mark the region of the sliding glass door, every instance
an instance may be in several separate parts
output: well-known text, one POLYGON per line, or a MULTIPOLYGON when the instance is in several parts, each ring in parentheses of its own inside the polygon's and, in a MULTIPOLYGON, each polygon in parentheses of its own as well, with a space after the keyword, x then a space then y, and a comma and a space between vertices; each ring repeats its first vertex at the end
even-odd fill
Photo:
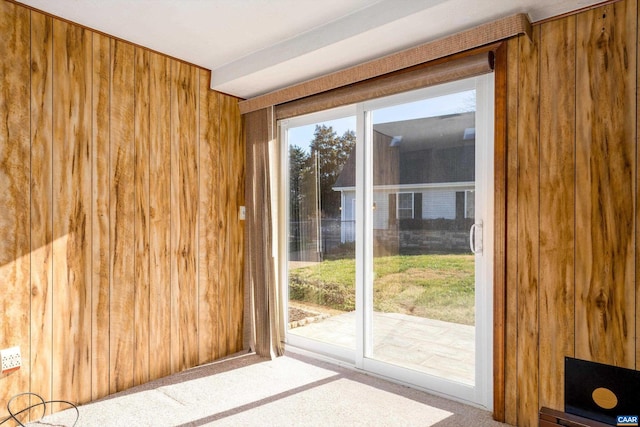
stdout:
POLYGON ((287 337, 289 343, 331 355, 347 361, 353 360, 356 346, 356 270, 354 237, 356 228, 355 209, 355 190, 346 196, 335 189, 339 182, 347 180, 346 170, 355 167, 356 139, 355 131, 356 121, 354 108, 343 108, 288 121, 282 137, 286 141, 288 169, 287 190, 287 268, 288 284, 286 288, 287 314, 287 337))
POLYGON ((287 343, 349 362, 359 368, 489 408, 491 404, 492 290, 493 116, 492 74, 372 101, 339 110, 281 122, 282 135, 288 147, 288 275, 287 284, 288 320, 287 343))

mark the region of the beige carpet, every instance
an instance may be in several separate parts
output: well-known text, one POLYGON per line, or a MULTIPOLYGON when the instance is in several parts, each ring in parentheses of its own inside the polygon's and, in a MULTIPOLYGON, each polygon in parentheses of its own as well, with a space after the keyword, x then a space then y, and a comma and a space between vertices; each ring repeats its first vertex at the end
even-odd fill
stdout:
MULTIPOLYGON (((323 426, 505 426, 492 420, 490 413, 345 368, 288 352, 286 356, 271 361, 252 355, 242 355, 164 378, 80 407, 79 426, 323 426)), ((28 426, 72 425, 75 415, 74 411, 63 411, 28 426)))

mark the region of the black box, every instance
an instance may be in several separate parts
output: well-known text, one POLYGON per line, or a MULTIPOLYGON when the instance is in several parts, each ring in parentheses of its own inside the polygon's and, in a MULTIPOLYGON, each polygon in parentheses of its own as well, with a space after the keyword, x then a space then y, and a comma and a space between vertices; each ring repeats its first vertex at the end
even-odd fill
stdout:
POLYGON ((640 416, 640 371, 623 368, 571 358, 565 356, 565 412, 603 422, 614 426, 618 425, 618 416, 640 416), (594 390, 602 388, 612 391, 618 403, 611 409, 604 408, 597 404, 593 396, 594 390))

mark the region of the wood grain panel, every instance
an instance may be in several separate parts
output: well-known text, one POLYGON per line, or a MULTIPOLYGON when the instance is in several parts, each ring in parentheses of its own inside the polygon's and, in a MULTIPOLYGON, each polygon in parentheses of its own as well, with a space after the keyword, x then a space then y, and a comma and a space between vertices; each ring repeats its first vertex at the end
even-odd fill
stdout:
POLYGON ((539 407, 538 402, 538 328, 539 240, 539 145, 538 133, 539 125, 538 96, 538 48, 541 28, 535 27, 533 31, 533 42, 524 37, 519 39, 519 51, 518 133, 518 204, 517 213, 518 235, 518 270, 517 275, 518 297, 518 334, 517 338, 518 360, 517 398, 518 426, 532 426, 536 424, 539 407))
POLYGON ((24 366, 17 372, 0 376, 0 409, 13 394, 31 389, 47 397, 83 403, 172 372, 172 354, 178 370, 214 360, 241 346, 242 310, 243 229, 236 217, 244 186, 244 156, 237 100, 208 90, 208 72, 39 13, 12 2, 0 1, 0 88, 0 200, 5 211, 0 217, 0 273, 5 297, 0 306, 0 348, 20 344, 24 366), (221 98, 227 99, 223 131, 220 130, 221 98), (200 149, 207 168, 200 168, 200 149), (172 348, 172 325, 176 332, 172 348))
POLYGON ((53 73, 55 80, 53 87, 53 187, 55 192, 53 206, 53 288, 53 353, 52 370, 57 374, 53 376, 52 393, 56 398, 78 402, 88 402, 91 398, 91 223, 91 33, 79 27, 55 20, 53 24, 53 73))
POLYGON ((170 100, 169 59, 151 52, 149 61, 150 67, 150 88, 149 92, 150 126, 149 132, 150 148, 149 168, 151 177, 149 195, 149 217, 150 238, 149 243, 150 267, 149 282, 150 291, 149 300, 150 319, 149 340, 150 352, 153 356, 150 360, 150 379, 156 379, 171 373, 171 333, 170 329, 171 313, 171 295, 170 244, 171 212, 170 195, 171 175, 170 100))
MULTIPOLYGON (((229 169, 230 155, 229 136, 232 131, 232 118, 227 112, 227 98, 223 96, 220 103, 220 142, 218 179, 219 185, 217 219, 219 239, 219 253, 220 265, 229 266, 232 260, 229 250, 229 213, 228 208, 231 196, 231 173, 229 169)), ((218 315, 219 330, 218 343, 220 357, 230 354, 228 335, 232 329, 230 323, 231 316, 230 301, 231 292, 230 287, 230 273, 228 268, 222 268, 219 273, 220 288, 219 297, 220 309, 218 315)))
POLYGON ((223 114, 229 115, 231 124, 225 145, 229 147, 229 178, 230 190, 228 208, 228 216, 229 220, 228 227, 229 233, 228 250, 232 260, 229 272, 229 304, 230 314, 229 318, 228 349, 229 353, 234 353, 242 350, 243 342, 243 331, 244 275, 243 268, 244 240, 244 220, 239 220, 239 212, 240 206, 244 205, 244 145, 242 135, 242 122, 233 118, 239 116, 238 100, 225 95, 223 114))
MULTIPOLYGON (((640 253, 637 248, 640 237, 640 198, 638 195, 638 189, 640 189, 640 182, 636 182, 636 271, 636 310, 635 314, 636 324, 636 364, 635 369, 640 371, 640 279, 640 253)), ((636 24, 638 29, 637 40, 638 43, 636 51, 637 60, 636 69, 637 80, 636 85, 636 150, 638 155, 636 162, 636 168, 640 161, 640 150, 637 149, 640 137, 640 120, 637 119, 640 115, 640 91, 637 89, 640 88, 640 8, 638 8, 636 20, 636 24)), ((637 177, 640 181, 640 176, 637 177)))
POLYGON ((110 245, 111 267, 110 290, 110 389, 111 393, 131 387, 134 383, 133 364, 133 357, 135 353, 134 322, 135 274, 134 255, 135 178, 134 113, 134 46, 120 41, 111 40, 110 131, 111 146, 110 152, 110 245))
POLYGON ((2 57, 0 64, 0 84, 3 92, 0 98, 0 204, 2 211, 0 218, 0 280, 3 297, 0 303, 2 318, 0 325, 0 348, 20 346, 24 365, 20 370, 9 374, 0 374, 0 417, 4 418, 7 398, 29 388, 29 340, 30 260, 29 256, 30 246, 29 230, 30 222, 29 186, 30 182, 29 69, 29 50, 30 28, 28 11, 13 4, 2 2, 0 6, 0 50, 2 57))
POLYGON ((150 79, 149 64, 149 52, 140 48, 135 48, 135 197, 135 304, 134 323, 135 339, 134 372, 134 384, 138 385, 149 381, 149 295, 150 290, 149 283, 150 256, 149 247, 150 232, 149 223, 149 187, 150 183, 149 150, 150 111, 149 104, 150 79))
POLYGON ((220 94, 209 90, 209 72, 200 70, 200 102, 199 179, 200 183, 199 192, 199 269, 198 273, 199 307, 198 313, 199 347, 199 363, 206 363, 216 359, 218 355, 218 348, 217 341, 220 332, 218 328, 219 292, 219 271, 224 268, 219 261, 219 240, 218 225, 216 219, 217 211, 220 207, 218 200, 219 187, 218 182, 218 168, 220 144, 219 135, 220 107, 220 94))
POLYGON ((564 356, 574 356, 574 214, 575 198, 574 194, 575 146, 575 15, 564 19, 549 22, 541 26, 540 60, 540 283, 539 315, 540 319, 540 370, 539 374, 540 400, 539 405, 564 411, 564 356))
POLYGON ((34 11, 31 16, 31 190, 31 350, 30 391, 40 394, 46 400, 51 400, 51 373, 53 294, 53 273, 52 252, 53 232, 53 189, 52 185, 53 113, 52 105, 53 71, 52 19, 34 11))
POLYGON ((637 1, 622 1, 580 14, 577 18, 577 35, 576 164, 576 259, 581 261, 576 264, 576 354, 578 358, 630 368, 635 368, 634 315, 635 296, 634 207, 636 166, 635 155, 636 107, 635 88, 637 1))
POLYGON ((110 208, 110 136, 109 121, 103 119, 110 114, 111 44, 109 37, 94 33, 92 40, 93 45, 92 82, 92 238, 92 398, 97 399, 108 395, 110 388, 109 370, 110 344, 109 335, 110 327, 110 208))
POLYGON ((194 67, 173 60, 172 64, 171 119, 172 130, 171 151, 172 166, 171 175, 172 226, 172 300, 175 304, 172 319, 172 346, 177 345, 177 364, 173 365, 175 369, 182 370, 196 365, 198 361, 197 312, 197 252, 198 248, 197 231, 198 162, 197 156, 198 140, 196 103, 198 94, 197 73, 194 67))
POLYGON ((505 332, 505 397, 505 422, 513 425, 517 424, 517 359, 518 355, 517 338, 518 319, 517 314, 518 300, 517 296, 518 264, 518 157, 517 145, 518 141, 518 116, 517 101, 518 97, 519 45, 518 39, 511 39, 506 43, 507 53, 507 135, 507 164, 506 215, 507 219, 506 242, 506 304, 507 308, 505 332))

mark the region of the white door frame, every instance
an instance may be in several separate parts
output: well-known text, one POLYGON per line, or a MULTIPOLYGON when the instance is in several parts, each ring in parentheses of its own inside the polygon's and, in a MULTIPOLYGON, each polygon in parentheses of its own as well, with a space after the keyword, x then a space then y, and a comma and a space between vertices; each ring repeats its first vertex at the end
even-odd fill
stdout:
MULTIPOLYGON (((355 105, 299 117, 279 122, 284 147, 289 147, 286 138, 287 128, 323 121, 356 113, 356 118, 356 230, 356 319, 356 349, 352 351, 286 334, 286 343, 353 364, 357 368, 458 400, 464 401, 493 411, 493 274, 494 142, 494 74, 490 73, 471 78, 361 103, 355 105), (371 110, 423 99, 441 96, 476 88, 476 171, 475 182, 476 190, 475 205, 476 223, 482 222, 482 227, 476 236, 482 240, 482 252, 476 255, 476 289, 475 293, 476 315, 476 371, 475 386, 470 386, 400 367, 387 364, 368 357, 372 352, 372 324, 373 300, 369 286, 362 285, 373 282, 373 208, 373 186, 367 184, 372 182, 372 150, 367 148, 367 141, 372 141, 371 110)), ((283 180, 283 209, 288 217, 288 169, 284 167, 283 180)), ((280 226, 283 260, 287 259, 286 238, 288 218, 280 226)), ((283 289, 285 305, 288 301, 287 288, 287 268, 285 264, 282 268, 283 289)), ((287 148, 283 152, 283 165, 288 165, 287 148)))

